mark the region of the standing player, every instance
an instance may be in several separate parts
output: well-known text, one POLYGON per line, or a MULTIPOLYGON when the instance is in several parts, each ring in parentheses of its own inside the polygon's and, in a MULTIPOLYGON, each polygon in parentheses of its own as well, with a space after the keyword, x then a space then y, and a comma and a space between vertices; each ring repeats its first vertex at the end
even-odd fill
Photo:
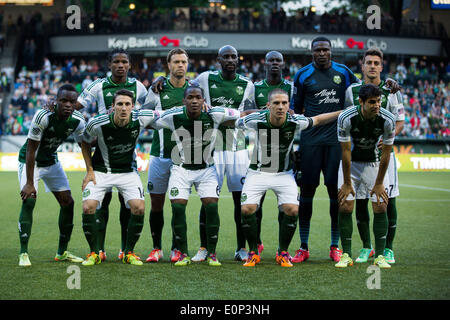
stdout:
POLYGON ((210 266, 221 266, 216 256, 216 248, 220 223, 218 211, 218 200, 220 189, 217 174, 214 165, 213 155, 217 130, 221 124, 233 126, 235 121, 239 118, 241 113, 237 110, 229 108, 212 108, 207 112, 202 112, 204 101, 204 92, 199 86, 190 86, 185 90, 184 101, 185 107, 174 108, 164 113, 156 123, 157 128, 166 128, 172 131, 177 144, 177 150, 179 154, 172 153, 173 164, 169 181, 169 198, 172 204, 172 228, 176 246, 182 254, 175 266, 185 266, 191 263, 188 251, 186 216, 186 208, 192 186, 195 186, 206 212, 206 245, 205 249, 208 253, 207 259, 210 266))
POLYGON ((135 146, 140 133, 145 128, 149 128, 158 118, 159 112, 150 110, 134 110, 134 92, 124 89, 120 89, 114 93, 112 104, 113 112, 109 115, 100 115, 90 120, 87 124, 82 144, 82 151, 86 166, 87 173, 83 181, 83 213, 82 217, 84 233, 89 245, 91 252, 82 264, 88 266, 99 264, 103 260, 99 257, 98 234, 95 213, 97 208, 101 204, 106 193, 114 187, 123 195, 126 205, 130 208, 131 214, 127 226, 123 262, 134 265, 143 265, 138 256, 133 253, 134 247, 140 236, 143 227, 145 209, 144 192, 140 178, 136 168, 135 153, 135 146), (93 156, 91 156, 91 143, 97 137, 97 146, 93 156))
POLYGON ((339 225, 343 255, 335 266, 341 268, 353 265, 351 243, 353 224, 351 215, 354 204, 354 199, 371 199, 374 213, 373 229, 375 241, 375 253, 376 257, 374 264, 382 268, 388 268, 392 267, 386 262, 384 255, 388 225, 386 207, 388 200, 388 188, 389 182, 386 173, 389 163, 391 151, 395 136, 395 116, 381 106, 382 89, 372 84, 364 84, 359 91, 359 104, 346 109, 338 118, 338 135, 342 150, 342 160, 339 171, 339 225), (377 146, 382 138, 382 149, 380 157, 377 146))
POLYGON ((296 229, 298 209, 297 187, 292 170, 293 166, 290 157, 296 132, 327 123, 336 119, 341 111, 324 114, 308 118, 302 115, 292 115, 288 114, 289 106, 289 96, 284 89, 277 88, 270 92, 268 96, 267 110, 247 116, 238 120, 236 126, 243 129, 251 129, 256 131, 255 148, 242 193, 242 224, 246 234, 250 252, 245 267, 253 267, 260 262, 257 244, 257 223, 255 213, 262 197, 269 189, 273 190, 278 199, 278 206, 282 208, 284 213, 279 230, 279 244, 276 261, 283 267, 293 267, 287 250, 296 229))
MULTIPOLYGON (((232 194, 234 205, 234 218, 236 226, 237 248, 235 254, 235 259, 239 261, 247 260, 246 240, 241 224, 241 210, 240 201, 241 193, 249 163, 248 151, 246 147, 245 135, 242 130, 232 129, 222 125, 218 127, 222 134, 222 139, 218 139, 214 155, 214 161, 218 175, 220 189, 226 175, 228 189, 232 194)), ((255 105, 254 98, 254 85, 249 79, 236 73, 238 62, 238 53, 236 49, 228 44, 219 49, 217 60, 221 66, 221 71, 207 71, 200 74, 195 80, 204 91, 206 105, 217 107, 222 107, 233 108, 241 111, 250 109, 255 105)), ((201 246, 197 253, 193 258, 192 261, 201 261, 205 259, 207 255, 207 250, 205 249, 204 210, 202 209, 200 215, 200 232, 201 246)))
MULTIPOLYGON (((144 101, 147 94, 145 86, 139 81, 134 78, 128 77, 128 73, 131 61, 128 52, 122 49, 115 49, 108 55, 109 66, 111 73, 110 77, 101 78, 95 81, 84 90, 78 98, 77 109, 85 108, 96 103, 99 114, 106 114, 111 107, 115 92, 121 89, 126 89, 132 91, 134 95, 133 100, 135 107, 139 108, 144 101)), ((112 196, 112 191, 108 189, 101 206, 96 212, 97 220, 99 224, 98 231, 98 235, 100 254, 102 261, 106 260, 105 244, 106 228, 109 216, 109 206, 112 196)), ((121 248, 118 258, 123 259, 123 251, 127 237, 126 232, 127 228, 127 224, 131 214, 124 201, 123 196, 119 194, 120 205, 121 243, 121 248)))
MULTIPOLYGON (((171 153, 176 144, 171 138, 172 132, 168 129, 161 129, 154 132, 150 156, 148 175, 148 190, 150 194, 151 202, 151 209, 149 219, 151 232, 153 243, 153 248, 146 261, 149 262, 158 262, 163 256, 161 240, 164 221, 164 216, 163 211, 166 193, 170 174, 170 170, 172 166, 171 153)), ((176 48, 171 50, 167 56, 167 62, 170 75, 164 82, 162 89, 158 94, 149 89, 143 108, 147 108, 159 110, 166 110, 183 105, 183 98, 188 82, 185 76, 188 68, 188 55, 186 51, 180 48, 176 48)), ((171 262, 177 262, 180 256, 180 251, 172 245, 171 262)))
MULTIPOLYGON (((287 92, 290 100, 291 100, 293 89, 293 83, 282 78, 282 70, 285 64, 283 55, 277 51, 271 51, 266 54, 265 59, 266 78, 263 80, 255 83, 255 101, 257 108, 262 109, 267 107, 269 93, 274 89, 279 88, 287 92)), ((261 202, 255 214, 257 219, 257 231, 258 253, 260 255, 264 248, 261 236, 262 206, 266 195, 262 195, 261 202)), ((280 228, 283 218, 283 212, 279 209, 278 219, 280 228)))
MULTIPOLYGON (((383 55, 382 51, 376 48, 370 48, 365 52, 362 63, 363 83, 370 83, 379 87, 382 91, 381 102, 381 107, 386 109, 394 115, 396 119, 395 134, 398 135, 403 129, 405 116, 401 93, 399 92, 392 94, 385 84, 385 81, 381 80, 380 76, 383 66, 383 55)), ((397 166, 394 151, 392 148, 387 174, 389 181, 389 200, 387 206, 387 213, 389 226, 386 241, 386 247, 384 255, 388 263, 395 263, 393 248, 393 242, 395 235, 397 220, 396 198, 399 194, 397 166)), ((367 262, 369 258, 375 253, 371 246, 369 222, 368 199, 356 199, 356 216, 357 224, 360 236, 363 243, 363 247, 360 251, 360 256, 354 261, 358 263, 367 262)), ((346 99, 345 103, 346 107, 359 104, 359 91, 362 84, 354 84, 346 90, 346 99)))
POLYGON ((22 206, 19 218, 20 253, 19 258, 19 266, 31 266, 28 254, 28 244, 31 234, 33 214, 37 196, 38 180, 43 179, 47 191, 52 191, 60 206, 60 210, 58 223, 60 232, 58 248, 55 261, 83 262, 82 258, 76 257, 67 250, 73 227, 74 204, 66 174, 58 160, 56 150, 72 133, 79 141, 85 129, 85 121, 82 114, 74 110, 78 94, 74 86, 66 84, 58 88, 55 111, 41 110, 37 112, 32 121, 27 140, 19 152, 19 166, 18 175, 22 201, 22 206))

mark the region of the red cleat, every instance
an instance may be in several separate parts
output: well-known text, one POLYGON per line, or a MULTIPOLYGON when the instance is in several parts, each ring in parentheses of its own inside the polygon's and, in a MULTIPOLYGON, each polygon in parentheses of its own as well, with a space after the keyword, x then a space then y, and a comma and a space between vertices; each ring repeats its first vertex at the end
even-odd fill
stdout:
POLYGON ((296 263, 300 263, 306 261, 309 257, 310 255, 309 250, 305 250, 301 248, 300 249, 296 251, 296 255, 292 258, 291 262, 296 263))
POLYGON ((332 260, 336 262, 339 262, 342 255, 342 250, 341 250, 337 247, 330 247, 330 251, 329 255, 332 260))

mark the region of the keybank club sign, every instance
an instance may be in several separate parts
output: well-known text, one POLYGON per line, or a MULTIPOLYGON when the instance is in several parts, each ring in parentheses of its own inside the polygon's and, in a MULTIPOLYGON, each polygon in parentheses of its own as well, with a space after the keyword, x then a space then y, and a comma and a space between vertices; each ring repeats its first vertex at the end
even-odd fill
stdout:
POLYGON ((208 39, 202 36, 198 37, 187 35, 179 38, 170 38, 166 36, 158 37, 153 36, 143 37, 130 36, 125 38, 111 37, 107 38, 108 49, 114 49, 118 48, 126 50, 129 49, 141 49, 173 46, 174 47, 199 48, 207 48, 209 43, 208 39))
MULTIPOLYGON (((387 50, 388 46, 386 41, 382 40, 376 40, 372 38, 369 38, 364 41, 357 41, 351 37, 339 37, 335 38, 329 38, 331 43, 331 47, 335 49, 347 49, 362 50, 373 47, 376 47, 383 51, 387 50)), ((310 37, 291 37, 291 47, 298 49, 311 49, 311 44, 314 38, 310 37)))

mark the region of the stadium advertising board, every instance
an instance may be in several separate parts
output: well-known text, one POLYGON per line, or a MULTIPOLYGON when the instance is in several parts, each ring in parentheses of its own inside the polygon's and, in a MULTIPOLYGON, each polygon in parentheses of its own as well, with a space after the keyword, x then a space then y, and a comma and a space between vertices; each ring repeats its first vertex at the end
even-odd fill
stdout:
POLYGON ((431 4, 431 8, 434 9, 450 9, 450 0, 430 0, 431 4))

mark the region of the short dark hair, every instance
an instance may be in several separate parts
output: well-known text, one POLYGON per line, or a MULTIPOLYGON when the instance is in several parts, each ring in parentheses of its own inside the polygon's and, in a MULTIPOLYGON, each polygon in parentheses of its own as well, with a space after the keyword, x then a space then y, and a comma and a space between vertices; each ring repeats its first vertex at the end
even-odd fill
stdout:
POLYGON ((379 87, 372 84, 365 84, 363 85, 362 85, 359 91, 359 98, 364 102, 373 97, 378 97, 382 95, 382 91, 379 87))
POLYGON ((127 96, 131 98, 134 104, 134 92, 131 91, 126 89, 120 89, 114 93, 113 100, 113 104, 115 103, 116 97, 121 96, 119 95, 126 96, 127 96))
POLYGON ((272 90, 271 90, 268 95, 268 101, 270 102, 273 95, 279 94, 283 94, 287 96, 289 100, 289 94, 284 90, 280 88, 276 88, 272 90))
POLYGON ((166 59, 168 64, 169 63, 170 63, 172 56, 176 54, 185 54, 188 59, 189 57, 187 53, 184 49, 180 48, 175 48, 171 50, 170 50, 168 54, 166 59))
POLYGON ((195 84, 189 84, 186 88, 184 92, 184 99, 186 96, 188 91, 194 89, 199 89, 201 91, 202 97, 203 99, 204 97, 204 91, 199 85, 195 84))
POLYGON ((75 86, 69 83, 70 84, 64 84, 58 89, 57 93, 57 97, 59 97, 62 92, 62 91, 66 90, 64 91, 72 91, 77 93, 78 95, 78 91, 77 91, 75 86))
POLYGON ((315 42, 317 42, 324 41, 329 43, 331 48, 331 41, 327 38, 323 36, 319 36, 315 38, 314 38, 311 43, 311 50, 315 42))
POLYGON ((364 63, 366 56, 377 56, 381 58, 381 61, 383 61, 383 52, 379 49, 376 47, 371 47, 364 53, 363 60, 362 59, 363 63, 364 63))
POLYGON ((131 58, 129 53, 125 50, 121 48, 116 48, 109 52, 108 57, 108 61, 109 63, 112 62, 114 55, 119 54, 123 54, 127 55, 128 60, 131 64, 131 58))

